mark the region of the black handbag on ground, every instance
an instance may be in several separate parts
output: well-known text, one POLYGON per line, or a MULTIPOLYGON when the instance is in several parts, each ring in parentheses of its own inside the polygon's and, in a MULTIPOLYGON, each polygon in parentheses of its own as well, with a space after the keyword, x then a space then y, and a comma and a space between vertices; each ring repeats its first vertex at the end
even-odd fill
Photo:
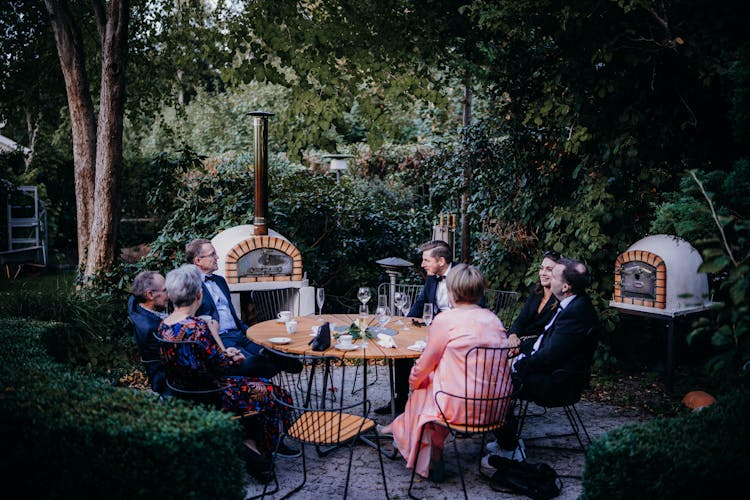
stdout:
POLYGON ((330 347, 331 341, 330 326, 328 322, 325 322, 319 329, 317 334, 314 339, 310 342, 313 351, 324 351, 330 347))

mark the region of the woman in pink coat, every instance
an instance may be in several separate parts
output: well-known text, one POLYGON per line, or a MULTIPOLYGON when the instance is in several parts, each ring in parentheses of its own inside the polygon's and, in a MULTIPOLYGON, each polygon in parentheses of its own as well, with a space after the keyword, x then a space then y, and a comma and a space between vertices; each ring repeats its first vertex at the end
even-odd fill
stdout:
MULTIPOLYGON (((436 316, 429 329, 425 350, 412 368, 409 380, 411 391, 404 413, 397 417, 390 425, 380 428, 381 433, 387 435, 392 434, 396 447, 405 458, 408 469, 416 467, 416 474, 438 480, 442 478, 442 452, 448 432, 445 428, 430 424, 426 427, 420 444, 419 439, 423 426, 440 416, 433 394, 440 390, 463 395, 466 369, 474 373, 475 367, 467 367, 465 361, 467 351, 476 346, 507 347, 506 331, 502 323, 492 311, 480 307, 477 303, 484 293, 484 280, 482 275, 475 267, 464 264, 453 265, 446 282, 453 308, 436 316), (419 463, 414 463, 420 446, 419 463)), ((449 421, 459 423, 466 421, 464 402, 457 402, 453 407, 443 408, 449 421)), ((510 376, 510 368, 502 374, 506 378, 510 376)))

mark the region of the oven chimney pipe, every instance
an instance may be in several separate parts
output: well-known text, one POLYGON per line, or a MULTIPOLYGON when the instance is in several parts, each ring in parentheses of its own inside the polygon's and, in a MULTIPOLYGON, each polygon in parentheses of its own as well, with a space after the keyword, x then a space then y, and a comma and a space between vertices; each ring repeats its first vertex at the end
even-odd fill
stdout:
POLYGON ((268 117, 273 116, 273 113, 261 111, 255 111, 247 113, 254 118, 254 170, 255 202, 254 225, 254 235, 268 235, 267 217, 268 207, 268 133, 267 129, 268 121, 268 117))

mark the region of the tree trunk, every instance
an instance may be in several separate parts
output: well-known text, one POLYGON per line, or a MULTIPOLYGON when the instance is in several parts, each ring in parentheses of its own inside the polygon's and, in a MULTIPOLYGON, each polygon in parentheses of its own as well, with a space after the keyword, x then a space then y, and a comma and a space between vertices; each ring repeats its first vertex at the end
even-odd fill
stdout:
POLYGON ((45 0, 45 4, 50 16, 65 84, 72 129, 77 226, 79 269, 85 265, 87 248, 90 237, 90 229, 94 208, 94 190, 96 147, 96 122, 85 67, 82 36, 80 30, 71 17, 66 1, 45 0))
MULTIPOLYGON (((471 165, 467 163, 464 167, 462 178, 462 191, 460 213, 461 211, 461 261, 467 263, 471 263, 470 241, 468 212, 467 214, 468 204, 468 200, 470 196, 470 181, 472 173, 471 165)), ((467 127, 471 124, 472 104, 472 99, 471 80, 468 76, 465 83, 465 90, 463 106, 463 126, 467 127)))
POLYGON ((84 278, 92 277, 99 269, 112 269, 116 256, 116 244, 120 205, 119 186, 122 167, 124 104, 125 100, 125 71, 127 56, 127 33, 129 16, 127 0, 111 0, 106 25, 102 30, 102 68, 96 163, 96 186, 94 194, 94 204, 95 210, 92 222, 84 278))
POLYGON ((97 124, 85 66, 81 31, 70 14, 67 0, 44 0, 52 23, 62 71, 64 76, 72 126, 75 187, 76 191, 79 265, 85 283, 99 271, 111 269, 115 261, 119 211, 119 184, 122 167, 122 147, 125 89, 125 70, 127 55, 129 0, 112 0, 108 1, 109 11, 106 16, 103 0, 91 0, 102 44, 101 89, 99 103, 99 118, 97 124))

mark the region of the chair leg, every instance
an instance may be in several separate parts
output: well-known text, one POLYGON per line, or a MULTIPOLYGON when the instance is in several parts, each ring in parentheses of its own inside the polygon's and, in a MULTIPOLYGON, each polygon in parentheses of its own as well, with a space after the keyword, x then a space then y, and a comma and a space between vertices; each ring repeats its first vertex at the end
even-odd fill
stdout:
MULTIPOLYGON (((419 455, 421 451, 421 446, 417 446, 417 454, 415 458, 414 465, 412 472, 408 490, 408 496, 413 499, 420 500, 420 498, 412 494, 412 489, 416 473, 416 465, 418 462, 419 455)), ((422 441, 424 430, 424 426, 421 427, 418 443, 421 443, 422 441)))
POLYGON ((454 447, 454 451, 456 455, 456 461, 458 469, 465 500, 468 500, 468 496, 467 492, 464 478, 463 469, 461 465, 461 461, 460 454, 458 448, 458 441, 454 435, 453 443, 454 447))
POLYGON ((563 406, 563 409, 582 450, 585 452, 588 446, 591 442, 591 438, 577 410, 574 405, 563 406), (584 434, 587 441, 585 445, 581 436, 581 430, 584 434))
MULTIPOLYGON (((301 490, 306 483, 307 473, 306 464, 306 460, 305 445, 301 442, 301 454, 303 466, 303 479, 301 483, 282 497, 282 499, 286 499, 290 497, 297 492, 301 490)), ((278 441, 281 442, 281 439, 278 441)))

